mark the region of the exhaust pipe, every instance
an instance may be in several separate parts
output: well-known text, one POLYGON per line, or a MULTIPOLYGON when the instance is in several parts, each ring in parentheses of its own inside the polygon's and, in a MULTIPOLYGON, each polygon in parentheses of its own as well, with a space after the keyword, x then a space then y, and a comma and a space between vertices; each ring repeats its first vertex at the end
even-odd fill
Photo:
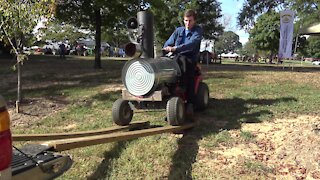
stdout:
POLYGON ((142 54, 142 49, 140 45, 136 43, 130 42, 131 43, 127 43, 125 46, 125 54, 130 57, 137 58, 141 56, 142 54))

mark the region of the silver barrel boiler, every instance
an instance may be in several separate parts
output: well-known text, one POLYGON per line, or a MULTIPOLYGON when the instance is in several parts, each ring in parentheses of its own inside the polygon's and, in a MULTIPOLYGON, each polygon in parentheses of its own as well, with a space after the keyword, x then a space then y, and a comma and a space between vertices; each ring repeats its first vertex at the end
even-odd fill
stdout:
POLYGON ((123 67, 122 74, 122 80, 125 87, 129 93, 135 96, 147 96, 151 94, 156 90, 162 87, 162 85, 176 83, 178 79, 181 75, 181 71, 177 62, 176 61, 166 57, 155 58, 157 59, 149 58, 140 58, 132 60, 126 63, 127 64, 123 67))

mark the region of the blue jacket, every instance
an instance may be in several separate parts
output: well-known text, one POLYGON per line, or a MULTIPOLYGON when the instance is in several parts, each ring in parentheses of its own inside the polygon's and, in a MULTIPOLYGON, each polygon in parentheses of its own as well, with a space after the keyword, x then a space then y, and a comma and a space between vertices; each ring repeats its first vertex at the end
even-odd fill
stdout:
POLYGON ((200 49, 200 45, 202 37, 202 29, 199 25, 195 25, 189 32, 186 36, 183 44, 183 38, 185 31, 185 27, 178 27, 169 38, 164 45, 164 47, 171 46, 176 46, 176 53, 180 53, 192 59, 192 60, 197 62, 200 49))

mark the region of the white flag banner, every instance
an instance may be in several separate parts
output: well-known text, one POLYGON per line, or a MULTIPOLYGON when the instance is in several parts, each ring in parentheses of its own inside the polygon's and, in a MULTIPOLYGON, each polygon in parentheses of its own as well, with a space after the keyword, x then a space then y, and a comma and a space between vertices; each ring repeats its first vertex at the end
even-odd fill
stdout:
POLYGON ((292 58, 292 48, 293 32, 294 26, 293 28, 294 12, 290 10, 285 10, 280 12, 280 36, 279 51, 278 55, 279 59, 286 58, 292 58))

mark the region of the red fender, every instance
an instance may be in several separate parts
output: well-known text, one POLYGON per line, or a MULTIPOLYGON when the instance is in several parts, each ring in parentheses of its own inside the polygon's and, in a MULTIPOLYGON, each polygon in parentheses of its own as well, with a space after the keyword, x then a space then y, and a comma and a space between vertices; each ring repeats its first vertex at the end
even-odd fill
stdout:
POLYGON ((198 89, 200 84, 201 81, 202 83, 203 78, 200 74, 199 76, 196 76, 195 79, 195 91, 194 91, 196 95, 198 93, 198 89))

